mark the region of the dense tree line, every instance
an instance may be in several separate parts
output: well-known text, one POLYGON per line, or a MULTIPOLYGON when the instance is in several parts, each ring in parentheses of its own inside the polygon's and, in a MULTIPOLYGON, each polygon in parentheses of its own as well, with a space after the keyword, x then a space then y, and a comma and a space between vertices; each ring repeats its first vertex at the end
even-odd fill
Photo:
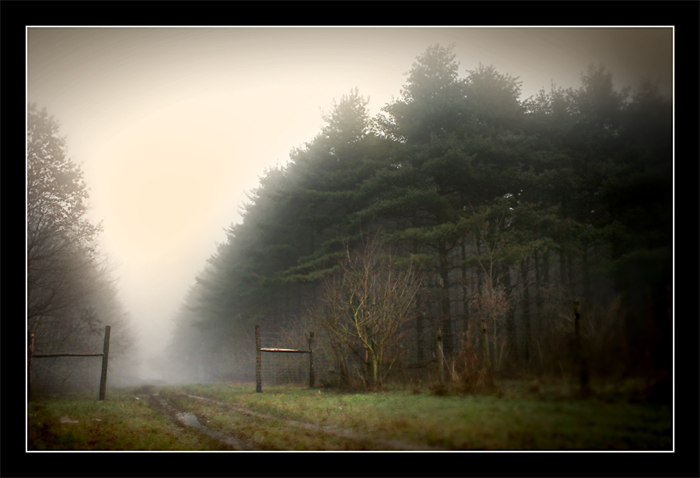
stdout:
MULTIPOLYGON (((36 353, 84 352, 97 353, 102 351, 105 324, 112 327, 110 338, 111 372, 111 383, 118 383, 120 370, 124 374, 135 344, 128 317, 118 298, 115 285, 97 245, 97 238, 102 226, 87 219, 89 193, 82 171, 66 154, 66 139, 60 136, 60 123, 44 109, 39 110, 33 103, 27 109, 26 218, 26 296, 28 332, 34 335, 34 344, 36 353)), ((38 365, 34 391, 40 392, 44 382, 42 378, 60 377, 64 381, 73 374, 83 373, 82 359, 43 359, 38 365)))
POLYGON ((519 79, 481 64, 462 77, 452 48, 435 45, 416 58, 399 97, 370 118, 366 99, 355 89, 341 99, 324 118, 326 124, 313 140, 292 151, 287 165, 267 170, 245 208, 242 222, 228 228, 228 239, 210 259, 182 308, 172 346, 174 357, 206 350, 210 357, 238 356, 242 367, 220 373, 250 378, 250 332, 255 323, 278 331, 301 321, 324 297, 324 282, 338 274, 349 250, 362 247, 367 237, 379 234, 396 261, 417 268, 423 284, 416 295, 411 330, 401 346, 411 350, 406 363, 429 364, 435 355, 434 333, 441 331, 445 356, 454 359, 470 346, 488 350, 488 359, 498 373, 517 370, 552 371, 566 365, 566 345, 572 336, 572 300, 580 299, 586 343, 594 370, 600 373, 662 373, 670 369, 670 307, 672 228, 672 105, 651 83, 617 91, 606 68, 590 66, 578 89, 555 87, 523 101, 519 79))

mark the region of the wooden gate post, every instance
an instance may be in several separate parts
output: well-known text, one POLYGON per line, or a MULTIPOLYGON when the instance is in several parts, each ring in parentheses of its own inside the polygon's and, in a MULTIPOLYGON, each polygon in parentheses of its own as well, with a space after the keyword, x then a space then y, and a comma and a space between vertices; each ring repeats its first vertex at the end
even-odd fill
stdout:
POLYGON ((100 393, 99 400, 105 400, 107 379, 108 361, 110 334, 111 327, 108 324, 105 328, 104 344, 102 362, 102 369, 100 385, 100 393))
POLYGON ((27 401, 31 400, 32 390, 32 360, 34 345, 34 336, 30 331, 28 334, 28 359, 27 357, 28 363, 27 362, 28 370, 28 390, 27 401))
POLYGON ((308 341, 310 361, 309 359, 310 366, 309 375, 309 387, 313 389, 315 380, 314 373, 313 349, 314 337, 314 333, 313 330, 310 334, 308 341))
POLYGON ((260 331, 260 327, 256 323, 255 328, 256 350, 256 393, 262 393, 261 366, 261 350, 260 331))

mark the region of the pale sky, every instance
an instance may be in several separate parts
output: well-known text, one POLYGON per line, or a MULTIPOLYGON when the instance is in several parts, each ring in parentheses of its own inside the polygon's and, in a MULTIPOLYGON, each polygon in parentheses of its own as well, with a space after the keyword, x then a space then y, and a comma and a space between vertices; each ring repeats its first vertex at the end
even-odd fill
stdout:
POLYGON ((371 116, 399 93, 415 58, 433 44, 454 44, 462 78, 480 62, 521 79, 524 99, 555 82, 560 87, 580 87, 580 77, 591 63, 606 65, 617 87, 637 85, 644 78, 655 80, 670 96, 673 82, 673 29, 669 27, 576 28, 366 27, 27 27, 27 100, 45 108, 60 121, 67 143, 69 157, 83 168, 91 196, 92 217, 103 222, 102 245, 119 279, 121 298, 141 333, 142 342, 161 350, 169 337, 171 320, 181 304, 187 290, 225 235, 224 229, 240 220, 238 210, 267 167, 286 164, 290 150, 312 140, 324 124, 320 115, 354 87, 369 100, 371 116))

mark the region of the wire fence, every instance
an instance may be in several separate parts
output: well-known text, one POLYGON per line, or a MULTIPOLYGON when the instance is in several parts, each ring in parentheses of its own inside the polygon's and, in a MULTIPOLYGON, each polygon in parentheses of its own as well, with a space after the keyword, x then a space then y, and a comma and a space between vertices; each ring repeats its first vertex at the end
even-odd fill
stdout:
POLYGON ((56 357, 40 360, 34 360, 33 365, 33 377, 32 394, 36 396, 46 396, 88 391, 97 393, 100 385, 101 361, 91 357, 56 357))
POLYGON ((99 376, 99 400, 105 399, 109 355, 109 347, 111 326, 106 325, 102 353, 69 352, 35 353, 35 338, 33 333, 28 332, 27 358, 27 399, 31 400, 35 396, 50 393, 76 392, 91 389, 89 380, 94 380, 95 376, 99 376), (97 357, 101 358, 99 365, 99 374, 96 368, 91 367, 90 363, 84 361, 88 356, 91 361, 97 357), (49 363, 37 364, 35 359, 48 360, 49 363), (75 361, 77 357, 78 362, 65 362, 65 358, 75 361))
MULTIPOLYGON (((311 354, 303 353, 262 353, 261 358, 261 375, 263 383, 268 384, 309 384, 309 362, 311 354)), ((260 333, 260 348, 281 349, 308 350, 309 344, 301 338, 280 333, 260 333)), ((316 365, 316 357, 314 357, 314 365, 316 365)))

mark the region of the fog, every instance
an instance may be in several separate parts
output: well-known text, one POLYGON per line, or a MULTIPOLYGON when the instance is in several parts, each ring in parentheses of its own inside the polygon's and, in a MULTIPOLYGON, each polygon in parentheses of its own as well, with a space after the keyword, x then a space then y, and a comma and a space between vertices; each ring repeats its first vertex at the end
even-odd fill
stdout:
POLYGON ((61 122, 71 159, 82 166, 90 192, 91 218, 104 224, 100 244, 112 263, 122 300, 138 329, 142 346, 157 355, 167 343, 173 318, 196 275, 226 236, 224 229, 240 220, 240 208, 266 168, 286 162, 291 149, 311 140, 320 130, 323 112, 355 86, 367 98, 372 116, 401 91, 407 73, 416 57, 432 44, 455 45, 454 52, 460 62, 460 77, 481 63, 521 78, 523 100, 553 83, 563 87, 577 87, 589 64, 603 64, 612 74, 616 87, 637 85, 642 77, 657 82, 667 95, 672 92, 673 28, 482 28, 466 27, 432 28, 188 27, 31 27, 27 28, 27 100, 45 108, 61 122))

